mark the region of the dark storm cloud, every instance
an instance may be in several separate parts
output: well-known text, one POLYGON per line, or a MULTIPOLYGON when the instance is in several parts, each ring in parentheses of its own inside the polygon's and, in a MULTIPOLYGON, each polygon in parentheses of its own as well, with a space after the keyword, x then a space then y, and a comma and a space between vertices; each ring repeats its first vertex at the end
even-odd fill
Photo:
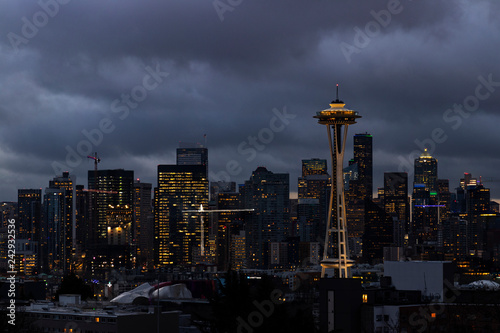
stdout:
MULTIPOLYGON (((259 164, 275 172, 291 172, 291 191, 295 190, 301 159, 327 156, 326 131, 311 116, 325 107, 334 96, 335 83, 341 82, 341 99, 364 116, 348 133, 369 132, 374 135, 375 163, 375 183, 382 184, 382 171, 397 171, 413 152, 421 150, 421 142, 427 143, 440 162, 440 176, 455 181, 465 171, 496 177, 500 165, 495 127, 500 96, 500 87, 492 86, 488 98, 482 99, 474 111, 461 114, 454 111, 454 104, 463 104, 469 96, 475 96, 480 78, 500 83, 500 69, 497 59, 500 5, 493 1, 291 1, 244 1, 219 15, 212 1, 59 1, 40 1, 51 5, 53 13, 31 38, 23 35, 23 27, 43 10, 39 3, 24 1, 1 3, 0 8, 0 129, 1 176, 7 185, 0 189, 4 200, 14 200, 16 187, 44 187, 54 174, 53 162, 65 165, 85 184, 87 170, 93 166, 81 153, 79 164, 68 165, 67 147, 76 151, 82 141, 89 140, 82 131, 96 133, 103 119, 109 120, 113 130, 103 134, 90 149, 98 151, 102 159, 101 168, 134 168, 136 176, 154 183, 157 163, 174 163, 178 141, 201 142, 206 133, 210 150, 210 169, 215 174, 228 171, 228 163, 234 167, 231 179, 242 183, 259 164), (144 84, 148 68, 169 74, 133 108, 118 112, 116 106, 126 105, 123 99, 144 84), (269 135, 270 123, 276 115, 275 110, 295 116, 258 149, 249 142, 263 133, 269 135), (441 129, 447 139, 440 143, 430 142, 434 129, 441 129), (13 49, 13 33, 25 39, 13 49)), ((352 141, 347 142, 346 160, 352 156, 352 141)))

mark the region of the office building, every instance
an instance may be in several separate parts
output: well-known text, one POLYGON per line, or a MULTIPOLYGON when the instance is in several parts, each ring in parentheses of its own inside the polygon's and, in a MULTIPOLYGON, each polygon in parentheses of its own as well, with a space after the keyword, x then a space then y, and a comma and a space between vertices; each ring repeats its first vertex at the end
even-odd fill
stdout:
POLYGON ((393 217, 386 213, 384 209, 380 207, 371 200, 366 198, 365 203, 365 229, 362 240, 362 248, 363 262, 371 264, 382 263, 384 252, 383 254, 384 247, 389 247, 394 246, 394 224, 393 217))
POLYGON ((133 208, 133 243, 135 244, 138 266, 147 268, 148 267, 154 267, 154 253, 151 244, 154 244, 154 230, 152 202, 152 183, 144 183, 137 179, 134 183, 133 208))
MULTIPOLYGON (((214 221, 210 229, 212 235, 216 240, 216 261, 219 268, 223 270, 227 270, 231 261, 231 243, 232 235, 239 235, 240 231, 244 231, 243 219, 244 217, 241 212, 219 212, 211 215, 209 218, 214 221)), ((240 193, 232 192, 218 192, 217 197, 217 210, 235 210, 240 208, 242 206, 240 193)))
POLYGON ((88 188, 91 194, 90 207, 91 223, 89 244, 86 251, 87 265, 87 271, 95 275, 104 274, 111 269, 127 268, 131 268, 134 261, 134 255, 131 241, 126 245, 118 245, 113 243, 114 238, 109 236, 109 229, 113 230, 116 225, 122 224, 121 217, 128 216, 132 217, 133 204, 134 182, 134 172, 130 170, 118 169, 111 170, 88 170, 88 188), (113 217, 114 212, 119 218, 113 217), (119 209, 118 213, 115 211, 119 209))
POLYGON ((438 163, 437 159, 433 157, 425 150, 419 158, 415 159, 414 166, 414 176, 412 202, 413 214, 412 212, 411 242, 416 244, 433 243, 437 244, 438 240, 438 204, 439 200, 438 195, 438 163))
POLYGON ((466 195, 466 209, 468 224, 467 237, 468 251, 470 255, 477 256, 481 253, 485 239, 483 238, 483 234, 485 227, 482 222, 485 221, 480 217, 484 214, 490 213, 490 189, 483 186, 483 184, 479 184, 475 186, 473 185, 467 186, 466 195))
POLYGON ((327 169, 327 163, 326 159, 325 159, 311 158, 313 159, 306 160, 302 160, 302 177, 304 177, 312 175, 326 175, 328 174, 327 169))
POLYGON ((73 266, 75 247, 76 230, 75 226, 76 222, 75 217, 75 204, 74 200, 75 196, 75 189, 72 177, 70 177, 69 172, 63 172, 62 176, 53 178, 53 180, 49 181, 49 188, 61 190, 61 194, 63 197, 63 208, 64 216, 50 219, 53 221, 60 218, 61 225, 59 226, 52 225, 51 228, 59 229, 57 233, 61 236, 59 237, 61 251, 63 251, 62 258, 65 261, 62 267, 65 272, 71 269, 73 266))
POLYGON ((134 174, 133 170, 116 169, 111 170, 100 170, 96 171, 92 170, 88 170, 88 188, 91 193, 91 213, 93 218, 92 235, 93 240, 92 245, 99 244, 107 244, 107 218, 109 207, 119 205, 123 207, 128 206, 131 212, 133 205, 133 194, 134 174))
POLYGON ((219 193, 236 193, 236 182, 213 181, 211 182, 210 183, 210 196, 211 200, 216 201, 217 201, 217 197, 219 193))
POLYGON ((373 150, 372 146, 373 136, 367 133, 362 134, 354 134, 354 161, 357 165, 358 173, 358 183, 359 191, 362 200, 366 198, 372 199, 373 195, 373 150))
POLYGON ((177 155, 176 165, 200 165, 204 166, 208 169, 208 149, 201 144, 183 143, 181 141, 179 149, 177 147, 176 157, 177 155))
POLYGON ((269 265, 269 258, 270 244, 273 242, 283 242, 288 235, 289 231, 289 209, 290 205, 289 198, 289 174, 280 174, 269 171, 264 167, 258 167, 252 174, 249 180, 245 181, 245 185, 241 190, 243 201, 248 209, 255 209, 254 213, 246 215, 246 232, 248 263, 249 268, 255 268, 266 269, 269 265))
POLYGON ((66 193, 65 189, 46 188, 44 196, 44 227, 42 231, 43 246, 40 248, 41 270, 46 273, 53 272, 65 271, 66 267, 67 257, 65 242, 66 236, 64 227, 66 220, 67 209, 66 202, 66 193))
POLYGON ((79 265, 83 264, 82 257, 83 254, 88 247, 89 243, 91 228, 90 200, 91 200, 90 192, 81 185, 75 185, 75 226, 76 230, 75 235, 75 259, 79 265))
POLYGON ((241 230, 236 234, 231 234, 231 250, 230 261, 232 269, 237 270, 247 268, 246 240, 245 230, 241 230))
POLYGON ((184 210, 198 210, 200 206, 207 207, 209 190, 206 169, 205 165, 158 165, 158 185, 155 191, 155 248, 156 252, 155 259, 157 267, 164 267, 168 265, 190 265, 196 263, 194 258, 201 255, 201 230, 199 214, 188 213, 184 210))
POLYGON ((408 180, 408 174, 405 172, 386 172, 384 175, 384 209, 387 214, 395 218, 395 245, 399 247, 403 246, 405 234, 406 236, 409 231, 409 222, 410 218, 409 213, 408 180))
POLYGON ((298 234, 303 242, 322 242, 324 239, 324 234, 326 225, 330 177, 327 172, 327 164, 326 160, 316 159, 302 160, 302 176, 298 180, 298 191, 297 214, 298 234))
POLYGON ((348 188, 345 194, 346 200, 346 209, 349 231, 348 238, 362 238, 365 227, 365 209, 364 204, 366 198, 372 199, 373 195, 373 165, 372 142, 372 135, 365 133, 363 134, 357 134, 353 136, 354 144, 354 158, 349 161, 349 166, 343 170, 349 174, 348 188))
POLYGON ((17 217, 18 203, 16 202, 0 202, 0 215, 1 213, 0 227, 7 227, 9 223, 9 220, 14 219, 19 220, 17 217))
POLYGON ((16 227, 17 227, 16 234, 16 238, 38 240, 41 226, 41 201, 42 203, 41 189, 18 189, 18 196, 17 214, 16 227))

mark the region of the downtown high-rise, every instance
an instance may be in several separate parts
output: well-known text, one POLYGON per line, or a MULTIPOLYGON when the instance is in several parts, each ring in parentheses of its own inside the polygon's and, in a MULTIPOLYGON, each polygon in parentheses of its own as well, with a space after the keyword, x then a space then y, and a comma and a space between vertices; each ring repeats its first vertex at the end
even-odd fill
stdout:
POLYGON ((327 161, 323 159, 309 159, 307 160, 302 160, 302 176, 298 180, 298 199, 297 212, 298 234, 302 242, 322 242, 324 238, 324 233, 326 226, 330 181, 330 177, 327 171, 327 161))
POLYGON ((264 269, 268 268, 271 254, 271 243, 276 242, 283 242, 288 235, 290 214, 289 209, 290 205, 289 192, 289 174, 281 173, 274 173, 268 170, 264 167, 258 167, 252 174, 249 180, 247 180, 241 190, 242 194, 242 198, 247 208, 256 210, 251 214, 248 214, 246 219, 247 259, 249 268, 259 268, 264 269))
POLYGON ((408 174, 405 172, 386 172, 384 175, 384 198, 383 203, 385 212, 394 218, 394 242, 397 247, 403 247, 405 238, 409 231, 410 212, 408 192, 408 174))
POLYGON ((104 272, 111 268, 131 268, 135 259, 132 246, 132 222, 134 171, 121 169, 114 169, 110 170, 88 170, 88 191, 90 191, 90 227, 87 251, 87 263, 89 272, 95 273, 104 272))
POLYGON ((420 244, 431 242, 437 244, 438 238, 438 212, 436 208, 439 201, 438 196, 438 161, 425 150, 419 158, 415 159, 414 164, 414 175, 412 201, 412 222, 410 235, 411 239, 411 243, 420 244))
POLYGON ((155 248, 156 252, 155 261, 157 267, 191 265, 201 260, 201 230, 199 214, 189 213, 184 211, 198 209, 202 206, 207 208, 208 202, 208 183, 206 166, 202 165, 158 165, 158 184, 155 190, 155 248))

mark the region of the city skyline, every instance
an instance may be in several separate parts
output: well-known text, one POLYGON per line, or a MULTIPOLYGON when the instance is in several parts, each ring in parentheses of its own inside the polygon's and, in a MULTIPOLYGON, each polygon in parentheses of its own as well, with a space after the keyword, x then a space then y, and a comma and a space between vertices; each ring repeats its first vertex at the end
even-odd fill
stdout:
POLYGON ((226 10, 216 8, 212 2, 163 3, 122 1, 120 7, 91 0, 84 4, 68 1, 46 1, 38 3, 19 2, 2 4, 0 14, 0 85, 1 148, 0 201, 17 201, 17 189, 45 188, 51 179, 69 170, 75 184, 87 184, 86 173, 93 168, 93 161, 85 157, 97 151, 101 161, 98 168, 134 170, 135 178, 155 185, 157 164, 175 164, 175 153, 179 141, 205 143, 210 151, 209 173, 211 182, 229 175, 232 182, 243 183, 259 165, 275 173, 290 173, 290 192, 296 192, 303 159, 328 158, 328 148, 312 115, 335 97, 335 84, 340 83, 340 97, 347 106, 363 114, 363 119, 350 134, 346 144, 346 160, 352 158, 353 134, 366 132, 373 135, 373 190, 383 186, 384 172, 412 171, 414 161, 423 151, 424 145, 439 162, 438 178, 450 180, 450 190, 457 187, 464 172, 483 177, 485 186, 491 189, 492 199, 500 198, 498 135, 494 124, 499 121, 495 108, 500 102, 500 72, 495 50, 499 48, 497 15, 500 11, 500 4, 493 1, 453 1, 444 3, 401 1, 379 1, 356 4, 323 1, 310 3, 276 1, 272 3, 242 1, 226 10))

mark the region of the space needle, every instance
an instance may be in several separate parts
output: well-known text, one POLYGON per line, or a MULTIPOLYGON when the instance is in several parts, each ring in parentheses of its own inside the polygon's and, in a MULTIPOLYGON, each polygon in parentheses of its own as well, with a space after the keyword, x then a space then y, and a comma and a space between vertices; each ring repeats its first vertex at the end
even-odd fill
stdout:
POLYGON ((345 103, 338 98, 338 83, 337 90, 336 100, 332 101, 329 108, 319 112, 313 117, 318 119, 318 123, 322 125, 326 125, 330 150, 332 165, 331 188, 324 246, 323 257, 321 262, 322 270, 321 277, 325 278, 325 270, 331 268, 338 269, 338 278, 351 278, 351 273, 350 268, 354 263, 349 257, 348 240, 344 191, 343 174, 343 162, 348 126, 356 123, 356 119, 361 117, 358 112, 344 108, 345 103), (337 251, 336 255, 333 246, 335 233, 337 237, 337 251), (333 253, 328 253, 330 248, 333 253))

